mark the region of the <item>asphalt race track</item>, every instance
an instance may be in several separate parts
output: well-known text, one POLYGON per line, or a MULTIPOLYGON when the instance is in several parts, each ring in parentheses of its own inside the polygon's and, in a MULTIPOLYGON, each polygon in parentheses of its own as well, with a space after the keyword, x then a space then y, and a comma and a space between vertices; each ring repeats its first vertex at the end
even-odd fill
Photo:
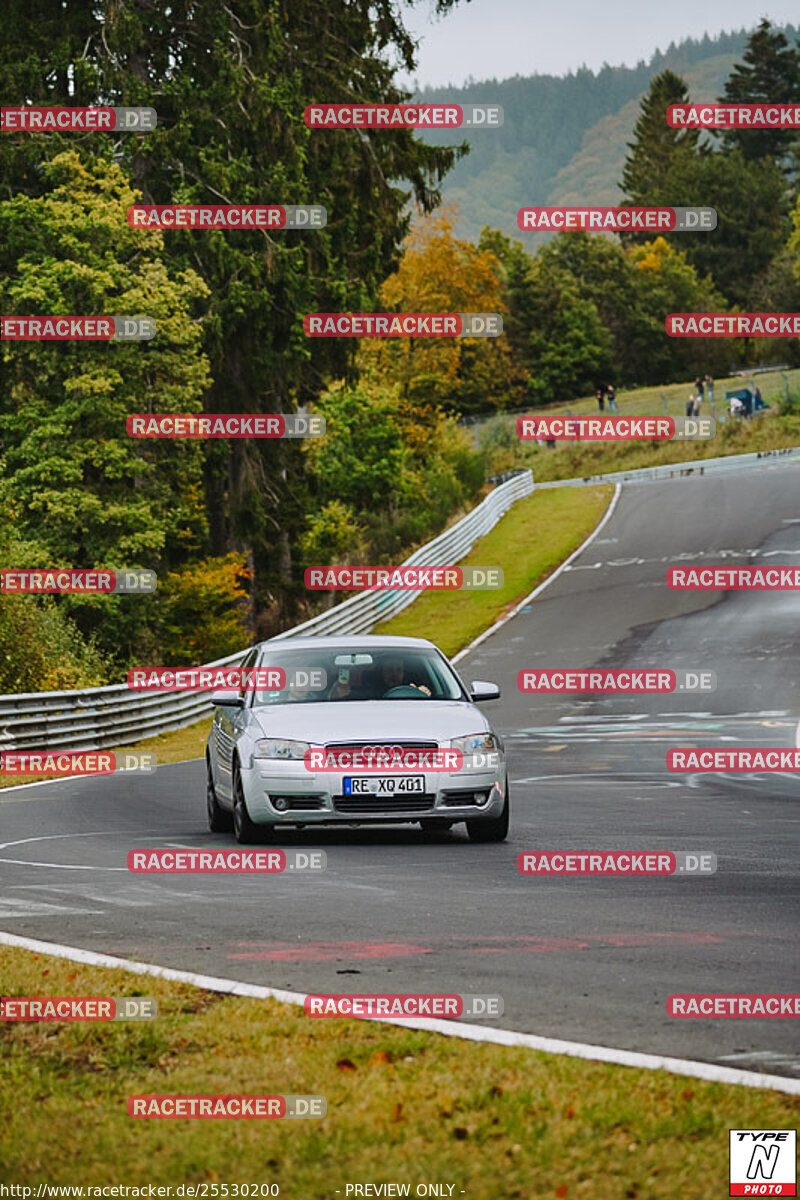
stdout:
POLYGON ((800 706, 800 596, 789 592, 674 592, 665 587, 666 567, 683 562, 796 565, 800 554, 800 468, 781 463, 720 475, 627 486, 602 532, 537 599, 457 665, 463 678, 497 680, 504 697, 485 708, 507 740, 513 799, 512 833, 505 845, 472 845, 463 828, 427 837, 416 827, 360 831, 285 832, 273 844, 327 850, 327 873, 269 877, 129 876, 124 862, 131 847, 233 845, 206 831, 202 761, 163 767, 155 775, 65 780, 0 794, 0 926, 10 932, 180 968, 302 991, 501 993, 506 1004, 502 1027, 548 1036, 800 1077, 797 1022, 789 1019, 669 1019, 664 1005, 671 992, 790 992, 797 991, 799 780, 791 775, 671 775, 664 762, 669 746, 794 745, 800 706), (611 666, 707 668, 719 676, 715 694, 583 699, 521 695, 515 683, 519 668, 611 666), (517 874, 517 854, 532 849, 714 850, 719 872, 707 878, 529 878, 517 874))

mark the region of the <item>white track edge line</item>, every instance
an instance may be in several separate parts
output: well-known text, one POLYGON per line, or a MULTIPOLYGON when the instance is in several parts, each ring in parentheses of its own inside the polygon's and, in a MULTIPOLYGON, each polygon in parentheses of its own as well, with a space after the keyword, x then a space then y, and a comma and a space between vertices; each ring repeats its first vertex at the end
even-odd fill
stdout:
POLYGON ((593 541, 602 530, 613 514, 622 491, 622 483, 616 482, 614 494, 604 515, 596 527, 583 543, 540 584, 530 593, 511 611, 482 633, 451 659, 451 663, 456 663, 468 654, 518 614, 523 607, 534 599, 558 577, 593 541))
MULTIPOLYGON (((368 1017, 363 1019, 478 1042, 526 1048, 549 1053, 642 1069, 661 1070, 706 1081, 772 1090, 793 1095, 800 1095, 800 1079, 759 1073, 707 1063, 575 1042, 460 1022, 430 1018, 386 1018, 368 1017)), ((307 994, 268 987, 129 960, 79 948, 29 938, 0 931, 0 944, 32 951, 88 965, 122 970, 195 986, 206 990, 255 999, 273 999, 298 1006, 304 1003, 307 994)))

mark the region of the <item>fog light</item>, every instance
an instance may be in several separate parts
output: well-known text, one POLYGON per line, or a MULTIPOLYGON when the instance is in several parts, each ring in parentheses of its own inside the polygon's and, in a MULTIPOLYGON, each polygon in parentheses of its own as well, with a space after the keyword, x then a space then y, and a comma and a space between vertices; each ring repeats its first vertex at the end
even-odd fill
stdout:
POLYGON ((478 806, 483 806, 488 802, 489 794, 485 792, 476 792, 473 796, 474 803, 478 806))
POLYGON ((283 812, 287 810, 289 806, 289 801, 284 797, 278 797, 272 801, 274 808, 278 811, 283 812))

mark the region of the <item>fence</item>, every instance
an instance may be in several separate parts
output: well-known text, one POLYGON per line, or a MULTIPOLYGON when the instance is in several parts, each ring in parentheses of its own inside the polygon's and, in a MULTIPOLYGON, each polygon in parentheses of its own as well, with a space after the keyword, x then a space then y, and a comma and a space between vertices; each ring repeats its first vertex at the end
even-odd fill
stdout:
MULTIPOLYGON (((76 749, 89 750, 128 744, 152 735, 187 726, 212 711, 208 692, 136 692, 121 684, 97 688, 0 696, 0 750, 76 749)), ((531 470, 521 471, 493 491, 465 517, 411 555, 403 565, 452 565, 465 556, 479 538, 486 534, 517 500, 531 494, 535 488, 531 470)), ((382 621, 398 613, 416 598, 417 592, 375 591, 359 594, 301 624, 278 634, 276 640, 300 636, 357 634, 369 631, 382 621)), ((205 665, 204 669, 238 666, 247 654, 247 649, 205 665)))
POLYGON ((706 474, 732 472, 758 465, 768 467, 800 463, 800 446, 761 451, 680 462, 597 475, 544 482, 537 485, 538 489, 591 486, 608 483, 634 484, 688 477, 700 477, 706 474))

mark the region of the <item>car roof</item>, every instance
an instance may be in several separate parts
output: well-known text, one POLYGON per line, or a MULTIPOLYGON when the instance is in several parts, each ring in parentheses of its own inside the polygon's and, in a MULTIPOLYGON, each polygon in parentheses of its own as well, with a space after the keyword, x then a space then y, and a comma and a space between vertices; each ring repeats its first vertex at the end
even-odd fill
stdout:
POLYGON ((278 647, 284 645, 288 648, 340 649, 423 648, 437 649, 433 642, 423 638, 396 636, 359 634, 350 636, 323 636, 277 637, 259 643, 259 649, 278 647))

